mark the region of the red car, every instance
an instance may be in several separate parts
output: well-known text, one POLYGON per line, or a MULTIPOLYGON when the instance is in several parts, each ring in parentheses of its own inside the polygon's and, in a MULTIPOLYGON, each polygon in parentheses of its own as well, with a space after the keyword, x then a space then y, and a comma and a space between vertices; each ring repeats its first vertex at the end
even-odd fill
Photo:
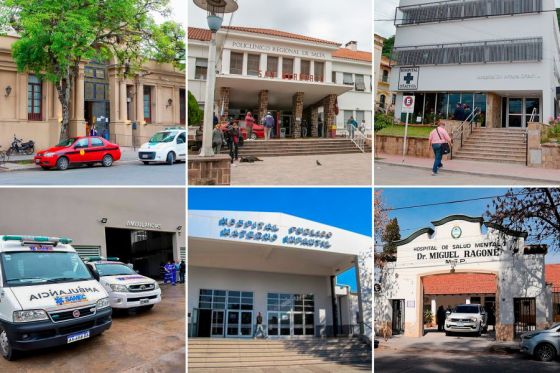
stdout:
POLYGON ((104 167, 108 167, 112 165, 114 161, 118 161, 121 157, 121 153, 119 145, 112 143, 101 137, 93 136, 85 137, 73 137, 63 141, 55 146, 48 149, 39 151, 34 158, 35 164, 40 166, 45 170, 55 167, 59 170, 66 170, 70 164, 87 164, 89 167, 96 163, 101 163, 104 167))
MULTIPOLYGON (((251 138, 252 140, 256 140, 260 138, 264 138, 264 125, 258 124, 256 123, 253 125, 253 129, 251 138)), ((240 130, 244 140, 248 139, 247 138, 247 128, 243 127, 239 127, 240 130)), ((227 127, 228 123, 221 123, 220 127, 223 132, 227 131, 227 127)), ((237 123, 240 121, 236 121, 237 123)))

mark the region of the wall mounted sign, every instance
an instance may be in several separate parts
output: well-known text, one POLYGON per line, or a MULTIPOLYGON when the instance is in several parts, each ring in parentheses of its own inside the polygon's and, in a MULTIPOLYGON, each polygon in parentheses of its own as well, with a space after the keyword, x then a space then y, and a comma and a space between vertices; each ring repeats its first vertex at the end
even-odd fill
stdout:
POLYGON ((273 53, 293 56, 310 57, 326 59, 326 53, 317 51, 290 47, 275 46, 253 42, 231 41, 231 48, 237 49, 259 51, 263 53, 273 53))
POLYGON ((275 242, 278 238, 276 232, 280 231, 277 225, 249 220, 236 219, 223 217, 218 224, 220 227, 224 227, 220 232, 220 237, 229 238, 233 238, 252 241, 275 242))
POLYGON ((283 238, 282 242, 286 244, 298 245, 310 247, 330 248, 331 246, 329 241, 332 236, 332 232, 323 231, 303 228, 301 227, 290 227, 288 230, 288 234, 283 238))
POLYGON ((144 229, 161 229, 161 224, 147 222, 133 221, 127 221, 126 226, 129 227, 144 229))
POLYGON ((442 260, 446 263, 466 263, 469 259, 486 258, 492 259, 500 257, 503 251, 501 247, 498 243, 491 241, 485 241, 483 242, 466 243, 447 245, 449 244, 439 245, 440 246, 432 245, 415 247, 412 249, 416 254, 415 260, 419 262, 424 262, 432 260, 442 260))
POLYGON ((418 89, 419 73, 419 67, 400 67, 399 77, 398 90, 413 91, 418 89))

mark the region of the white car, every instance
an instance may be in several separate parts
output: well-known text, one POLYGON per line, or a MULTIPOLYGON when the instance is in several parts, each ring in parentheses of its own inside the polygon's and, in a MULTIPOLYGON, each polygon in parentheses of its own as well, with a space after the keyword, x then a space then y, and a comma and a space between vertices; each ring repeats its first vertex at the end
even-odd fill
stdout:
POLYGON ((183 128, 168 128, 154 134, 147 143, 145 143, 139 148, 138 157, 144 164, 148 164, 151 162, 164 162, 170 165, 174 164, 177 161, 186 161, 186 130, 183 128))
POLYGON ((479 304, 465 304, 461 305, 458 305, 446 318, 444 327, 446 335, 454 332, 465 333, 475 333, 479 336, 484 332, 486 332, 488 327, 488 321, 487 314, 483 307, 479 304))
POLYGON ((161 290, 157 282, 149 277, 143 276, 137 273, 130 267, 124 263, 114 260, 106 260, 96 258, 85 261, 91 271, 99 275, 99 282, 105 289, 109 295, 109 301, 112 308, 125 309, 150 309, 156 304, 161 302, 161 290))

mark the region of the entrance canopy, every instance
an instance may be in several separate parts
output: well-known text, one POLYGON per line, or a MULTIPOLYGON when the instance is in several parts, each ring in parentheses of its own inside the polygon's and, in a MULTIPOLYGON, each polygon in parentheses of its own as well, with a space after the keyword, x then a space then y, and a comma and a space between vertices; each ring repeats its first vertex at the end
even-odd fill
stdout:
POLYGON ((268 90, 268 107, 275 110, 292 110, 293 106, 293 96, 298 92, 303 92, 304 107, 314 104, 331 94, 340 95, 351 90, 353 86, 335 84, 331 83, 276 79, 245 76, 225 75, 221 75, 216 78, 216 92, 219 94, 221 88, 228 87, 231 89, 230 102, 230 107, 235 107, 252 109, 258 106, 258 93, 263 90, 268 90))

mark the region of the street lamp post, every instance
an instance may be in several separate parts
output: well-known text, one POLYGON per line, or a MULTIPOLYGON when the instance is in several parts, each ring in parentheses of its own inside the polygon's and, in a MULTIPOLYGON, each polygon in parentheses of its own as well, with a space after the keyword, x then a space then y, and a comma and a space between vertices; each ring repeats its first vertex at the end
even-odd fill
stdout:
POLYGON ((200 156, 213 156, 214 154, 212 147, 213 116, 215 88, 216 68, 216 34, 222 25, 224 14, 235 12, 238 8, 238 3, 234 0, 193 0, 196 6, 207 11, 207 20, 209 29, 212 32, 210 44, 207 77, 206 94, 204 112, 203 133, 202 146, 200 156))

